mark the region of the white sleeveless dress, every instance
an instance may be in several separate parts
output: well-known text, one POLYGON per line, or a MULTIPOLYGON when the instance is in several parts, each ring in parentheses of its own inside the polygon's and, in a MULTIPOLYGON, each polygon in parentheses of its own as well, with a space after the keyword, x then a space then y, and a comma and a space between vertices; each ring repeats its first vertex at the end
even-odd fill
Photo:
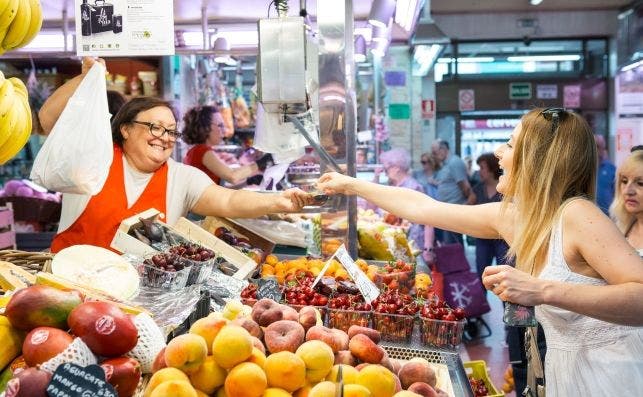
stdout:
MULTIPOLYGON (((596 396, 643 396, 643 327, 634 327, 617 325, 548 305, 536 306, 536 316, 542 327, 546 337, 547 351, 545 359, 545 374, 547 397, 596 396)), ((552 232, 548 257, 548 262, 538 278, 579 284, 606 285, 605 280, 585 276, 572 272, 563 257, 562 221, 552 232)))

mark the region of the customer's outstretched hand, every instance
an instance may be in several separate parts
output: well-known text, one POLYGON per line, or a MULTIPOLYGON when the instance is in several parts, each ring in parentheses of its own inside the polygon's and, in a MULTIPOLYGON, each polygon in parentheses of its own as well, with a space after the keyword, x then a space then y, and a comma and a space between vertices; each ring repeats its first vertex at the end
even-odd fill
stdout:
POLYGON ((326 194, 332 195, 337 194, 350 194, 352 184, 354 183, 355 179, 345 175, 335 172, 329 172, 321 176, 318 181, 316 186, 317 190, 324 192, 326 194))

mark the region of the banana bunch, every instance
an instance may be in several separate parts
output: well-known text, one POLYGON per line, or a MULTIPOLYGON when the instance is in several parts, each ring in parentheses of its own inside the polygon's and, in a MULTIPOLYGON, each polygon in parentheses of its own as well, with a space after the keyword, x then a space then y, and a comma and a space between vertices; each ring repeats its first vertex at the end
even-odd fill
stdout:
POLYGON ((12 158, 22 149, 29 139, 32 131, 32 118, 31 111, 28 99, 28 92, 26 87, 22 81, 15 77, 6 79, 1 71, 0 74, 0 166, 12 158))
POLYGON ((42 10, 40 0, 0 0, 0 55, 6 51, 17 49, 26 45, 37 35, 41 28, 43 19, 42 10))

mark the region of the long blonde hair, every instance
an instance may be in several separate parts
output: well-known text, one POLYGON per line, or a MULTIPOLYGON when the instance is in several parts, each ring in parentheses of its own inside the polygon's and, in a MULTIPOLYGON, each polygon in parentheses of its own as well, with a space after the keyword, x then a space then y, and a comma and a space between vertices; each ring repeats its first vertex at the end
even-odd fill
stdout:
POLYGON ((624 198, 621 192, 620 181, 622 174, 631 170, 643 169, 643 150, 637 150, 628 156, 619 167, 616 173, 615 182, 615 188, 614 199, 610 206, 609 211, 610 215, 620 230, 625 233, 630 226, 636 219, 635 215, 625 211, 624 198))
POLYGON ((517 211, 513 240, 507 256, 514 258, 519 269, 536 275, 544 267, 553 225, 565 203, 573 198, 582 197, 593 201, 595 194, 597 162, 597 151, 592 131, 586 122, 580 115, 570 112, 561 113, 557 130, 552 131, 553 121, 546 119, 542 109, 534 109, 522 117, 521 124, 521 131, 515 143, 512 172, 503 201, 505 210, 510 202, 514 204, 517 211))

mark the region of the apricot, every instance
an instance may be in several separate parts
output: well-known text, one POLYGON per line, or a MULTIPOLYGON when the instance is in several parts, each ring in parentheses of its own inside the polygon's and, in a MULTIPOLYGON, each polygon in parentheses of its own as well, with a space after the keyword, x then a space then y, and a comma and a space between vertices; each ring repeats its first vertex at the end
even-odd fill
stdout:
POLYGON ((207 316, 209 317, 202 318, 193 323, 193 324, 190 328, 189 333, 200 335, 206 342, 208 349, 208 354, 211 355, 212 353, 212 344, 216 336, 219 332, 228 322, 228 319, 211 317, 207 316))
POLYGON ((283 389, 279 388, 269 388, 264 391, 263 396, 264 397, 290 397, 291 393, 288 392, 283 389))
POLYGON ((296 351, 296 355, 302 359, 306 366, 306 378, 309 382, 314 383, 323 380, 333 367, 334 363, 334 354, 332 350, 328 345, 321 341, 316 340, 312 340, 302 344, 296 351))
POLYGON ((369 389, 373 397, 390 397, 394 395, 396 390, 396 384, 395 377, 389 370, 382 366, 377 364, 372 364, 366 366, 360 370, 357 376, 357 383, 369 389))
POLYGON ((311 389, 314 386, 308 383, 306 385, 292 393, 293 397, 308 397, 311 389))
POLYGON ((197 370, 188 377, 195 388, 207 394, 211 394, 215 392, 216 389, 224 384, 225 378, 227 375, 227 371, 219 366, 215 361, 213 356, 207 356, 201 366, 197 370))
POLYGON ((224 388, 223 386, 219 388, 215 394, 216 397, 227 397, 227 395, 225 391, 225 386, 224 388))
POLYGON ((267 379, 263 369, 256 364, 245 362, 240 364, 239 364, 230 370, 224 384, 225 390, 225 395, 237 397, 258 397, 262 396, 267 387, 267 379))
POLYGON ((266 356, 265 355, 262 351, 255 347, 253 347, 252 353, 250 357, 248 358, 247 362, 252 362, 258 365, 263 368, 266 360, 266 356))
POLYGON ((344 384, 355 384, 357 380, 358 370, 351 366, 343 364, 337 364, 336 366, 335 364, 326 378, 327 381, 337 382, 337 378, 338 372, 340 365, 342 366, 342 379, 344 384))
POLYGON ((361 385, 353 384, 345 384, 343 389, 344 393, 344 397, 370 397, 371 393, 369 389, 361 385))
POLYGON ((151 394, 150 397, 198 397, 196 390, 192 386, 188 381, 173 380, 164 382, 157 386, 151 394))
POLYGON ((196 371, 201 365, 207 355, 208 349, 204 338, 198 335, 188 333, 177 337, 171 340, 168 344, 165 350, 164 356, 167 366, 176 368, 188 374, 196 371))
POLYGON ((184 381, 189 382, 188 376, 183 372, 178 369, 170 367, 166 367, 168 368, 163 368, 154 373, 150 379, 147 385, 144 393, 144 397, 150 397, 154 389, 162 383, 170 381, 184 381))
POLYGON ((281 388, 289 392, 292 392, 302 387, 306 384, 306 366, 303 360, 295 354, 288 351, 282 351, 268 356, 263 367, 267 377, 268 383, 271 387, 276 387, 281 388))
POLYGON ((196 393, 197 393, 197 397, 209 397, 209 395, 197 389, 195 389, 196 393))
POLYGON ((248 359, 252 355, 253 344, 251 336, 246 329, 236 325, 228 325, 222 328, 214 339, 212 347, 212 355, 219 366, 224 368, 229 369, 242 362, 248 359))
POLYGON ((312 387, 308 394, 308 397, 336 397, 337 386, 335 383, 328 381, 324 381, 319 383, 318 383, 312 387))

